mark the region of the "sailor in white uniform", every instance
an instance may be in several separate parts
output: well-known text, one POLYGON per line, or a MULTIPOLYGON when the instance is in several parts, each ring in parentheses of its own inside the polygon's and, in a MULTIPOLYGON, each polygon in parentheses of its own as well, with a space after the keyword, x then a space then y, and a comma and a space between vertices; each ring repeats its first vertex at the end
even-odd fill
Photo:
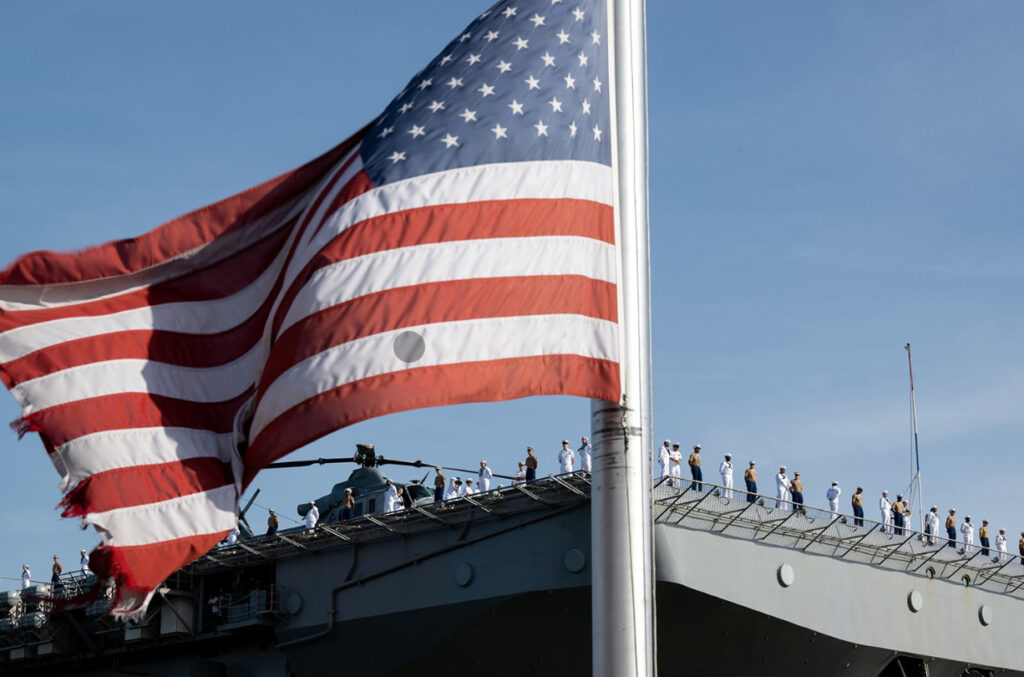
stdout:
POLYGON ((670 477, 670 469, 671 441, 666 439, 663 444, 658 453, 658 461, 660 468, 660 479, 663 480, 670 477))
POLYGON ((839 498, 842 492, 837 482, 833 482, 830 487, 826 492, 826 498, 828 502, 831 518, 834 519, 838 516, 839 502, 839 498))
POLYGON ((466 492, 466 485, 461 479, 461 478, 456 477, 455 490, 456 488, 455 495, 458 497, 464 496, 466 492))
POLYGON ((309 503, 309 509, 303 518, 303 523, 308 531, 313 531, 319 519, 320 514, 315 502, 311 500, 309 503))
POLYGON ((32 585, 31 579, 31 575, 30 570, 27 564, 23 564, 23 571, 21 577, 22 586, 21 584, 22 591, 28 588, 32 585))
POLYGON ((731 499, 733 495, 733 465, 731 459, 731 454, 725 454, 724 459, 720 464, 719 471, 724 489, 723 493, 723 497, 727 499, 731 499))
POLYGON ((678 444, 674 444, 669 456, 669 484, 672 486, 679 486, 679 480, 681 480, 681 466, 682 456, 678 444))
POLYGON ((526 478, 526 468, 524 462, 519 462, 517 472, 513 476, 512 484, 521 484, 525 482, 526 478))
POLYGON ((925 530, 927 534, 927 545, 935 545, 937 541, 936 536, 938 532, 939 524, 939 518, 937 513, 938 507, 933 505, 931 509, 925 516, 925 530))
POLYGON ((89 558, 87 552, 84 550, 80 550, 80 563, 81 573, 84 575, 88 575, 92 572, 89 567, 89 558))
POLYGON ((236 526, 228 534, 225 539, 225 544, 229 546, 237 544, 238 537, 240 534, 240 530, 236 523, 236 526))
POLYGON ((1007 539, 1005 533, 1005 529, 1000 529, 996 539, 996 549, 998 552, 998 562, 1005 562, 1007 558, 1007 539))
POLYGON ((569 473, 573 472, 575 461, 575 456, 573 450, 570 449, 568 440, 563 440, 562 444, 562 448, 559 453, 558 458, 561 474, 569 473))
POLYGON ((583 436, 581 439, 581 445, 577 451, 580 462, 580 470, 590 473, 592 464, 592 447, 587 437, 583 436))
POLYGON ((973 554, 974 546, 974 528, 970 521, 970 516, 966 516, 961 526, 960 530, 963 537, 964 547, 962 551, 964 555, 969 555, 973 554))
POLYGON ((455 498, 458 494, 456 482, 459 478, 457 477, 452 477, 449 481, 448 487, 447 487, 443 496, 444 500, 449 500, 455 498))
POLYGON ((789 505, 787 502, 789 498, 790 481, 786 474, 786 469, 783 465, 776 477, 777 493, 777 498, 776 507, 783 510, 789 510, 789 505))
POLYGON ((478 481, 479 491, 486 492, 490 490, 490 483, 493 476, 491 469, 487 467, 486 461, 480 461, 480 469, 478 472, 478 481))
POLYGON ((393 484, 390 479, 386 479, 386 486, 384 494, 384 513, 390 513, 396 510, 396 504, 398 496, 397 489, 393 484))
POLYGON ((478 493, 477 487, 474 487, 473 482, 471 478, 467 478, 465 487, 462 495, 472 495, 478 493))
POLYGON ((883 532, 888 533, 892 533, 892 517, 891 504, 888 498, 888 492, 883 490, 882 495, 879 501, 880 519, 883 525, 883 532))

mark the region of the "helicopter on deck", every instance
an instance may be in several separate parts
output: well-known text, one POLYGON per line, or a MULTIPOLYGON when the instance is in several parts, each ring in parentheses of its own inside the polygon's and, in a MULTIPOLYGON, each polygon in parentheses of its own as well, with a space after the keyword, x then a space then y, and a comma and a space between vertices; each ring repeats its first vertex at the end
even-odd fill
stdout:
MULTIPOLYGON (((330 458, 277 462, 266 467, 273 469, 291 468, 340 463, 353 463, 359 466, 352 472, 347 480, 334 485, 330 492, 314 501, 320 513, 320 522, 327 523, 343 521, 343 505, 346 489, 351 489, 355 501, 352 518, 384 513, 384 495, 387 477, 380 468, 385 465, 396 465, 429 469, 422 479, 405 482, 392 481, 393 485, 402 489, 402 504, 396 506, 398 510, 433 502, 433 488, 425 485, 431 470, 437 467, 464 473, 468 476, 474 475, 476 471, 467 469, 436 465, 419 460, 410 461, 387 458, 377 454, 373 444, 356 444, 356 454, 352 457, 330 458)), ((258 537, 248 524, 245 515, 259 493, 258 488, 241 512, 239 526, 241 539, 249 539, 258 537)), ((296 513, 301 517, 305 516, 310 507, 307 501, 296 506, 296 513)), ((507 477, 496 473, 495 477, 507 477)))

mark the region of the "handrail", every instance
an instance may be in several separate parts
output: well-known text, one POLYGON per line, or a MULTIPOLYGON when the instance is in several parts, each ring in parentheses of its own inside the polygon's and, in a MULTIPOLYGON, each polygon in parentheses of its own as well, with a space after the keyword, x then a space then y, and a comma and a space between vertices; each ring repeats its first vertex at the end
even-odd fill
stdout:
POLYGON ((654 485, 655 522, 704 529, 723 534, 736 524, 742 529, 730 537, 747 538, 760 542, 771 539, 772 544, 843 559, 855 552, 854 561, 874 566, 893 567, 908 573, 919 573, 930 561, 942 562, 942 577, 949 579, 966 569, 971 571, 974 585, 995 584, 1003 593, 1012 594, 1024 589, 1024 574, 1008 568, 1013 563, 1024 565, 1024 557, 989 548, 989 553, 1005 559, 997 566, 985 566, 979 545, 972 544, 973 553, 963 559, 947 557, 949 543, 964 549, 965 541, 944 538, 937 535, 821 508, 703 481, 701 491, 686 487, 670 487, 664 478, 654 485), (806 516, 808 523, 792 519, 798 514, 806 516), (836 528, 838 524, 843 529, 852 529, 854 533, 847 535, 836 528), (746 501, 742 508, 731 507, 738 501, 746 501), (696 491, 701 497, 688 500, 696 491), (719 501, 709 503, 710 497, 717 497, 719 501), (872 540, 872 534, 886 534, 872 540), (731 498, 725 498, 725 492, 730 490, 731 498))

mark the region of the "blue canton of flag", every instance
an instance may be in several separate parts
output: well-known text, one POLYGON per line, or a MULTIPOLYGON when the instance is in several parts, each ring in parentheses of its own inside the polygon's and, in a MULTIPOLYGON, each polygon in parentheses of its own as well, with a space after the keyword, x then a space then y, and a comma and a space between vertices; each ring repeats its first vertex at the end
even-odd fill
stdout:
POLYGON ((504 0, 477 18, 411 81, 389 105, 362 142, 361 156, 366 170, 375 186, 448 169, 493 163, 550 160, 579 160, 611 165, 611 150, 606 1, 602 0, 504 0))

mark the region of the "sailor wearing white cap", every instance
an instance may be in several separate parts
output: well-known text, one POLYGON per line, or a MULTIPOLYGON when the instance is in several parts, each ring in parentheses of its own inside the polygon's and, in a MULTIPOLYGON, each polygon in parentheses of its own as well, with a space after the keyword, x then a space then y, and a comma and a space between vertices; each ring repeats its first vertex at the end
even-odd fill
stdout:
POLYGON ((458 490, 461 485, 461 480, 457 477, 452 477, 449 482, 448 486, 444 495, 444 500, 450 500, 458 496, 458 490))
POLYGON ((964 545, 962 553, 966 555, 971 555, 974 549, 973 545, 974 541, 974 527, 970 521, 970 516, 965 516, 964 521, 961 526, 960 529, 963 539, 964 545))
POLYGON ((929 512, 925 516, 925 532, 927 535, 927 545, 936 545, 936 537, 939 525, 938 510, 937 506, 932 506, 929 512))
POLYGON ((882 495, 879 501, 880 519, 883 525, 883 532, 888 533, 892 533, 892 517, 891 504, 888 498, 888 492, 883 490, 882 495))
POLYGON ((581 445, 577 451, 580 462, 580 470, 590 473, 591 471, 592 447, 587 436, 581 436, 581 445))
POLYGON ((747 494, 747 502, 752 503, 756 500, 757 486, 757 470, 755 469, 756 461, 750 460, 748 469, 744 473, 744 477, 747 494))
POLYGON ((720 464, 719 470, 724 489, 723 493, 723 497, 727 499, 731 499, 733 494, 733 465, 731 459, 731 454, 724 454, 724 459, 720 464))
POLYGON ((670 470, 671 440, 666 439, 663 444, 658 453, 658 461, 660 468, 660 479, 663 480, 670 477, 670 470))
POLYGON ((956 520, 955 516, 956 510, 951 508, 945 523, 949 547, 955 547, 956 537, 956 520))
POLYGON ((559 453, 558 458, 560 469, 560 473, 564 474, 573 472, 575 461, 575 457, 574 452, 570 449, 568 440, 562 440, 562 448, 559 453))
POLYGON ((791 484, 789 479, 786 475, 786 467, 782 466, 776 476, 777 496, 776 507, 783 510, 789 510, 789 491, 791 484))
POLYGON ((839 504, 839 498, 842 492, 837 482, 832 482, 831 486, 826 492, 826 498, 828 502, 831 518, 834 519, 837 517, 839 504))
MULTIPOLYGON (((80 550, 80 567, 82 575, 88 575, 92 572, 89 567, 89 558, 87 552, 84 550, 80 550)), ((235 528, 237 529, 237 525, 235 528)))
POLYGON ((695 489, 702 492, 703 488, 700 483, 702 479, 701 460, 700 452, 702 447, 697 443, 693 448, 693 452, 688 459, 688 464, 690 468, 691 476, 694 481, 691 484, 691 489, 695 489))
POLYGON ((312 531, 315 527, 319 519, 320 514, 315 502, 311 500, 309 503, 309 508, 303 519, 306 529, 312 531))
POLYGON ((681 464, 682 458, 678 443, 674 443, 669 454, 669 484, 672 486, 679 486, 681 477, 681 464))
POLYGON ((28 564, 23 564, 23 569, 21 577, 22 584, 21 587, 23 591, 28 588, 32 585, 31 578, 31 573, 28 564))
POLYGON ((478 486, 480 492, 486 492, 490 490, 490 484, 493 474, 491 470, 487 465, 487 461, 480 461, 480 469, 478 472, 478 486))
POLYGON ((1000 529, 998 534, 996 537, 996 549, 998 553, 998 562, 1004 562, 1007 557, 1007 539, 1005 533, 1005 529, 1000 529))

